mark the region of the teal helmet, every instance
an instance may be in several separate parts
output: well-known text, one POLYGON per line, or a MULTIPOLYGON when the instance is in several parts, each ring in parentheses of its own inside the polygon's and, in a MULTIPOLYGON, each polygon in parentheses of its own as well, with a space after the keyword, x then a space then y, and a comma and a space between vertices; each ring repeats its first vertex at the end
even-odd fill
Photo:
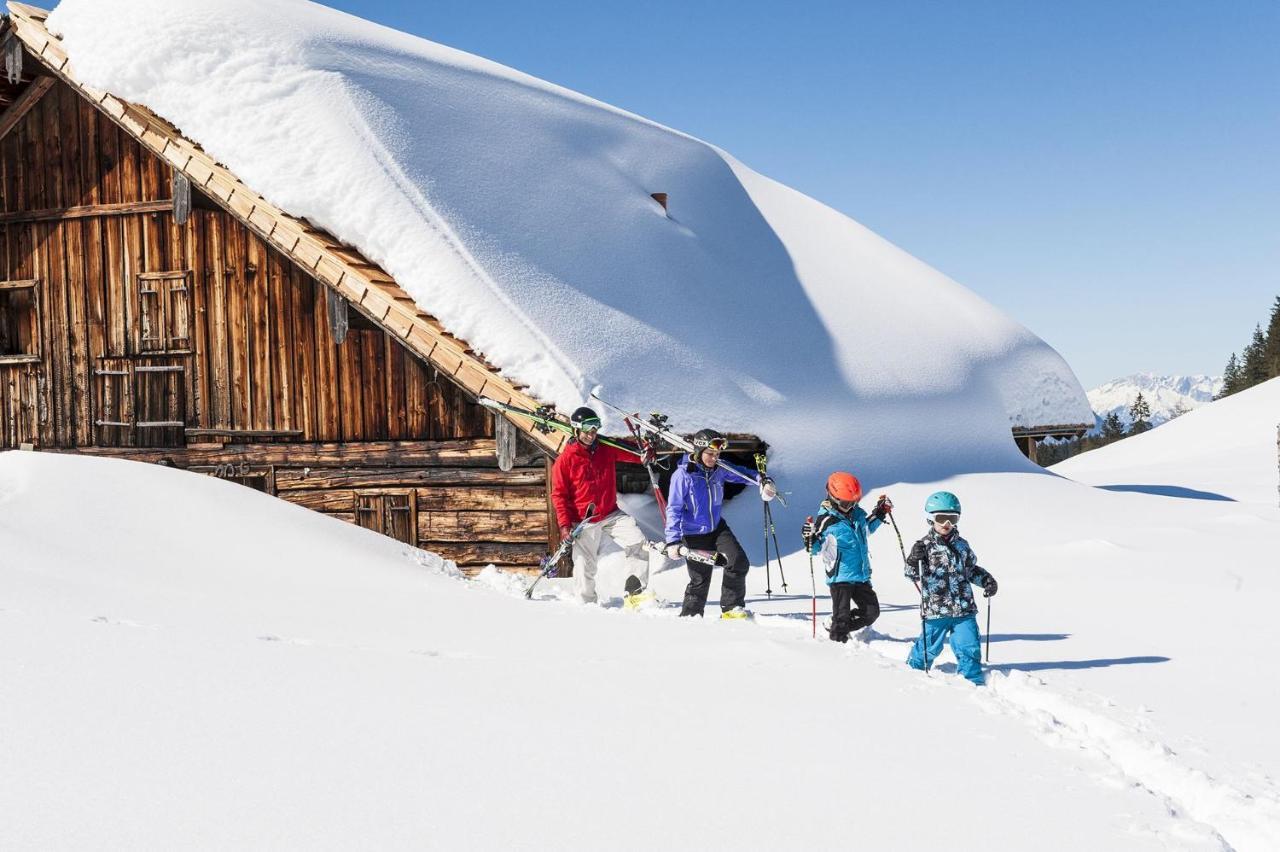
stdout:
POLYGON ((959 500, 952 492, 940 491, 932 494, 926 499, 925 512, 928 516, 937 513, 961 513, 961 505, 959 500))

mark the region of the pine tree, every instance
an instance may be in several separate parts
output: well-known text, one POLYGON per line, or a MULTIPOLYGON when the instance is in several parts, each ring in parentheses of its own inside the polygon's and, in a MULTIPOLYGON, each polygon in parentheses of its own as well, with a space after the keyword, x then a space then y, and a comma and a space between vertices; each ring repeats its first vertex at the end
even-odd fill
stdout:
POLYGON ((1150 407, 1140 390, 1129 410, 1131 424, 1128 431, 1129 436, 1140 434, 1151 429, 1150 418, 1150 407))
POLYGON ((1259 384, 1267 380, 1268 376, 1265 361, 1266 342, 1260 324, 1255 329, 1251 342, 1245 349, 1241 372, 1242 390, 1259 384))
POLYGON ((1273 306, 1265 338, 1263 357, 1263 362, 1268 378, 1274 378, 1280 375, 1280 296, 1277 296, 1273 306))
POLYGON ((1101 426, 1100 433, 1105 442, 1109 443, 1125 436, 1125 428, 1123 423, 1120 419, 1117 412, 1113 411, 1104 416, 1101 426))
POLYGON ((1223 387, 1215 399, 1221 399, 1229 396, 1241 390, 1241 370, 1237 355, 1233 351, 1224 370, 1223 381, 1223 387))

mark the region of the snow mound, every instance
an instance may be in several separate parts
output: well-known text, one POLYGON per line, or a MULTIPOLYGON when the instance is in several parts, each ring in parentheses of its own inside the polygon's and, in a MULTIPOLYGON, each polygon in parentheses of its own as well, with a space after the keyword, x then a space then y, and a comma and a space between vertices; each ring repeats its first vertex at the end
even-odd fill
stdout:
POLYGON ((1262 384, 1197 409, 1153 430, 1068 459, 1052 468, 1054 472, 1080 482, 1115 490, 1144 491, 1152 494, 1213 500, 1224 499, 1275 506, 1280 499, 1280 462, 1277 457, 1280 423, 1280 378, 1262 384))
POLYGON ((1021 467, 1008 426, 1092 421, 1082 388, 1061 357, 1032 333, 972 293, 838 212, 756 173, 709 144, 503 66, 302 0, 221 0, 176 4, 166 0, 64 0, 50 18, 80 79, 155 110, 282 208, 315 222, 379 262, 429 311, 539 397, 566 409, 582 403, 593 389, 627 407, 663 409, 685 430, 707 425, 753 431, 769 440, 792 464, 827 470, 856 452, 901 475, 903 466, 1021 467), (883 441, 885 415, 895 423, 897 452, 883 441), (841 460, 832 458, 831 430, 841 431, 841 460), (669 194, 669 215, 649 195, 669 194))

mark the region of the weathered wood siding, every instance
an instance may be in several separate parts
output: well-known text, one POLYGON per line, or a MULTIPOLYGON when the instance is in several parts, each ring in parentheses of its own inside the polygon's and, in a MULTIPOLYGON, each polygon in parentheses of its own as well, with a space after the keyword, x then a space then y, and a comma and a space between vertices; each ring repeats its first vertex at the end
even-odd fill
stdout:
POLYGON ((30 443, 41 449, 86 450, 158 460, 147 448, 166 448, 162 457, 181 467, 205 467, 209 453, 270 468, 271 493, 352 521, 381 512, 402 536, 465 563, 533 564, 547 546, 546 475, 540 459, 505 474, 495 467, 491 415, 381 330, 351 310, 351 328, 340 345, 331 330, 325 287, 226 212, 197 196, 187 222, 177 225, 172 210, 172 170, 61 81, 0 142, 0 234, 4 281, 36 280, 40 344, 39 360, 0 357, 0 449, 30 443), (357 454, 287 453, 268 463, 250 462, 259 446, 319 447, 333 445, 367 446, 357 454), (425 450, 433 442, 461 442, 469 448, 465 465, 425 450), (402 464, 388 442, 411 442, 427 461, 402 464))

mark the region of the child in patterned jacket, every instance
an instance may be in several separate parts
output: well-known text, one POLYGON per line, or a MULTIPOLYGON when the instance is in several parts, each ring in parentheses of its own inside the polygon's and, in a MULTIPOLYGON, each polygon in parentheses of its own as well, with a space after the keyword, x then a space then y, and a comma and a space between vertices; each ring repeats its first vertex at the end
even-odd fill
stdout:
POLYGON ((985 683, 981 664, 981 643, 976 616, 977 608, 970 585, 981 585, 987 598, 996 594, 998 586, 995 577, 977 565, 977 558, 966 540, 959 535, 957 527, 961 508, 959 499, 951 492, 936 492, 927 499, 925 508, 930 524, 929 532, 914 544, 906 562, 905 575, 921 590, 922 602, 923 635, 916 638, 907 661, 912 668, 926 670, 936 660, 948 637, 961 674, 976 685, 985 683))

